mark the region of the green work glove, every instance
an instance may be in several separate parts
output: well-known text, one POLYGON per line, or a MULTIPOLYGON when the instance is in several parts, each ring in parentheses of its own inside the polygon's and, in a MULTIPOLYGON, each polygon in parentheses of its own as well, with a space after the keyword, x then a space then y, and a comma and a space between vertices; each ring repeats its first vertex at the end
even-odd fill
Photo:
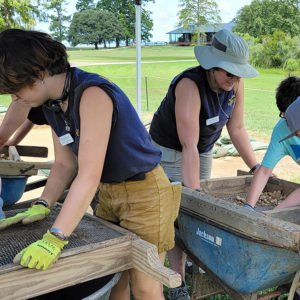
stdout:
POLYGON ((50 209, 42 205, 34 205, 31 207, 26 211, 22 213, 19 213, 12 217, 0 220, 0 230, 12 225, 18 223, 22 221, 23 224, 27 224, 44 219, 50 212, 50 209))
POLYGON ((44 234, 43 239, 37 241, 31 244, 16 255, 13 260, 14 264, 19 264, 25 267, 45 270, 54 263, 58 260, 61 250, 64 246, 68 244, 68 241, 62 240, 55 236, 51 234, 49 230, 44 234))

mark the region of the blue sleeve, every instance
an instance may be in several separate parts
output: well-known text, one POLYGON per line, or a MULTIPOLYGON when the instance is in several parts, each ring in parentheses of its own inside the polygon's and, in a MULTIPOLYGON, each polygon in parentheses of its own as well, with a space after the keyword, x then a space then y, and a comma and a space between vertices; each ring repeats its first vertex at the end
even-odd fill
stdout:
POLYGON ((264 166, 273 169, 280 160, 285 156, 286 156, 286 152, 283 143, 279 143, 282 137, 279 133, 278 127, 275 127, 272 134, 271 140, 266 153, 263 159, 262 164, 264 166))

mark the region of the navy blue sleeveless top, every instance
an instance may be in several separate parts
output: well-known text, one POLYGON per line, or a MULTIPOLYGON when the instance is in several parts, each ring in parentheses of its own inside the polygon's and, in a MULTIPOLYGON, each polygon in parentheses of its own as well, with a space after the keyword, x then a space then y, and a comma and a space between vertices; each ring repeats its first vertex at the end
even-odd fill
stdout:
POLYGON ((212 91, 209 86, 206 75, 206 71, 200 66, 198 66, 184 71, 175 77, 170 84, 167 94, 160 105, 158 109, 154 114, 150 129, 150 134, 153 140, 160 145, 169 148, 179 151, 182 151, 182 146, 179 140, 176 126, 175 111, 175 100, 176 102, 175 91, 176 87, 179 81, 184 78, 188 78, 194 81, 198 88, 201 100, 201 108, 199 118, 200 129, 198 145, 197 146, 199 153, 203 153, 212 149, 216 141, 219 137, 223 128, 228 121, 232 113, 236 100, 233 88, 230 92, 223 92, 218 94, 212 91))
POLYGON ((42 108, 42 106, 38 106, 40 107, 32 107, 29 112, 27 118, 28 119, 33 123, 39 125, 44 125, 48 124, 47 120, 45 118, 42 108))
POLYGON ((134 108, 125 94, 119 87, 97 74, 89 73, 76 68, 71 68, 71 81, 68 99, 68 106, 67 110, 64 114, 59 106, 58 111, 51 109, 50 100, 43 105, 43 109, 46 119, 59 138, 68 133, 67 129, 75 141, 68 145, 76 155, 78 155, 80 136, 80 122, 79 107, 82 94, 85 89, 92 86, 97 86, 104 90, 110 97, 113 103, 113 116, 111 130, 101 180, 101 182, 108 183, 125 181, 139 174, 145 173, 151 170, 160 163, 161 156, 161 152, 152 145, 150 136, 141 122, 134 108), (69 128, 66 128, 66 122, 69 128))

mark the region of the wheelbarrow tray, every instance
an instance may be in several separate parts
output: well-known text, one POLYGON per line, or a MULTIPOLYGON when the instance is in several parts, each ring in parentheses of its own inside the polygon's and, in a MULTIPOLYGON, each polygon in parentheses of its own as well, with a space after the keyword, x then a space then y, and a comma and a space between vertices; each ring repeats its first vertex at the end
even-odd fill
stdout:
MULTIPOLYGON (((188 254, 220 279, 220 281, 233 290, 243 293, 251 293, 292 281, 293 276, 300 268, 299 242, 300 232, 300 208, 276 211, 269 210, 264 212, 251 211, 232 203, 237 194, 247 193, 253 176, 241 176, 236 177, 214 179, 201 181, 202 192, 197 192, 183 187, 181 206, 178 219, 179 229, 179 236, 188 254)), ((300 186, 277 179, 268 181, 266 189, 270 191, 282 189, 286 195, 300 186)))

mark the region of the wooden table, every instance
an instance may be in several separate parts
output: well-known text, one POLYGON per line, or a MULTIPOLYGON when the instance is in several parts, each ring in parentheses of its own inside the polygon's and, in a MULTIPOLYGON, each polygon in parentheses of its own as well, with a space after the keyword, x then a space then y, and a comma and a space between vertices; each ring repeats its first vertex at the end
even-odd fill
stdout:
MULTIPOLYGON (((156 279, 168 287, 175 287, 181 284, 181 276, 174 271, 161 265, 157 252, 157 247, 141 239, 136 235, 120 227, 99 218, 86 214, 72 235, 69 243, 63 250, 60 258, 57 263, 45 271, 28 269, 11 263, 9 258, 9 263, 0 265, 0 300, 10 299, 25 299, 43 294, 69 286, 133 268, 137 269, 156 279), (91 232, 91 228, 97 229, 91 232), (89 239, 93 239, 92 243, 89 239)), ((0 232, 0 262, 3 257, 9 253, 12 257, 28 244, 40 238, 56 216, 60 207, 55 207, 47 218, 39 222, 27 225, 17 224, 0 232), (22 242, 15 244, 15 239, 22 242)), ((24 208, 22 203, 14 206, 8 213, 14 214, 24 208)))
POLYGON ((20 156, 39 157, 46 158, 48 155, 48 151, 47 147, 31 146, 7 146, 0 150, 0 153, 5 155, 10 158, 7 160, 0 160, 0 175, 19 176, 19 175, 24 176, 28 176, 37 175, 39 169, 51 169, 53 162, 46 162, 24 161, 20 159, 20 156))

